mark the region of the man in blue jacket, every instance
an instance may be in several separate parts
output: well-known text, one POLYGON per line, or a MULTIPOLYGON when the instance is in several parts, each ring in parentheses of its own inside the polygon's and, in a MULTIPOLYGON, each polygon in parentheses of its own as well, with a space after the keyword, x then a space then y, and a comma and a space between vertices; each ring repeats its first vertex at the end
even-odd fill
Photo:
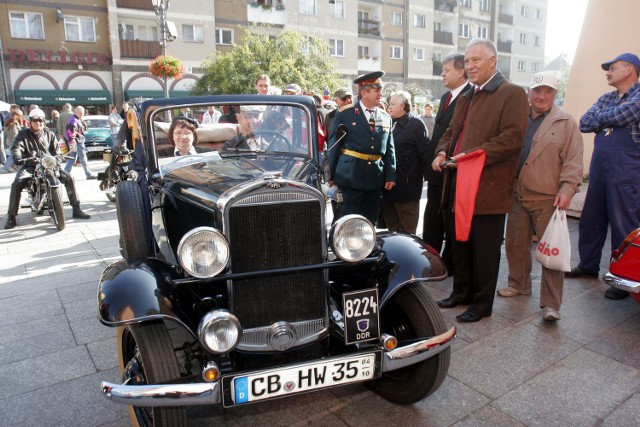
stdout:
POLYGON ((332 134, 329 142, 330 186, 337 185, 343 193, 343 203, 340 210, 340 215, 361 214, 374 224, 379 216, 382 189, 389 190, 395 186, 396 176, 396 164, 391 125, 392 121, 388 113, 379 107, 382 96, 382 77, 385 73, 381 71, 358 76, 353 82, 358 86, 359 99, 356 103, 343 106, 335 116, 332 134), (342 132, 336 132, 340 124, 346 128, 346 134, 341 140, 342 132))

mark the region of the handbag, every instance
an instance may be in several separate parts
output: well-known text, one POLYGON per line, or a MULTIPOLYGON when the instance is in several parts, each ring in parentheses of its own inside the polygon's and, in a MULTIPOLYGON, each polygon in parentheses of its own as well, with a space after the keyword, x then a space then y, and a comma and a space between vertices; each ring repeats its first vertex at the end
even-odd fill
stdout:
POLYGON ((570 264, 571 256, 571 246, 565 210, 561 210, 557 207, 543 234, 537 245, 534 257, 539 263, 548 269, 567 272, 571 270, 570 264))

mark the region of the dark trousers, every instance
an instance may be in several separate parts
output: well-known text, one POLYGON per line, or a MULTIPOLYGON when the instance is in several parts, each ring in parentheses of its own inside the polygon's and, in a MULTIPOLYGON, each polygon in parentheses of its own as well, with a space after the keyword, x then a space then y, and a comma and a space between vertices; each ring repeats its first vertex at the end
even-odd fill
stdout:
POLYGON ((454 239, 453 246, 454 279, 453 290, 450 297, 456 301, 469 304, 468 311, 482 317, 490 316, 492 312, 493 301, 495 296, 501 256, 501 247, 503 240, 506 214, 496 214, 492 215, 473 215, 472 223, 468 241, 462 242, 454 239))
POLYGON ((442 185, 438 185, 429 183, 427 187, 427 201, 424 212, 423 219, 423 240, 439 252, 442 253, 442 257, 448 270, 452 270, 452 262, 451 247, 452 247, 451 234, 445 223, 445 218, 447 214, 447 209, 441 211, 442 185), (447 239, 444 246, 444 251, 442 251, 443 239, 447 239))
MULTIPOLYGON (((9 201, 9 205, 7 213, 9 215, 17 215, 19 209, 21 193, 24 188, 26 188, 33 173, 34 168, 22 166, 17 172, 14 181, 11 186, 9 201)), ((60 170, 60 181, 65 185, 70 205, 74 207, 79 205, 79 201, 76 194, 74 180, 72 176, 63 170, 60 170)))
POLYGON ((363 191, 348 187, 340 186, 343 196, 343 202, 340 208, 340 217, 352 214, 358 214, 365 217, 375 225, 379 216, 382 190, 363 191))
POLYGON ((628 233, 640 226, 640 158, 640 149, 626 128, 614 128, 612 132, 601 131, 596 136, 594 143, 594 150, 589 173, 589 184, 579 224, 579 239, 578 246, 580 258, 579 267, 586 272, 598 273, 604 244, 610 225, 611 231, 611 250, 617 249, 628 233))

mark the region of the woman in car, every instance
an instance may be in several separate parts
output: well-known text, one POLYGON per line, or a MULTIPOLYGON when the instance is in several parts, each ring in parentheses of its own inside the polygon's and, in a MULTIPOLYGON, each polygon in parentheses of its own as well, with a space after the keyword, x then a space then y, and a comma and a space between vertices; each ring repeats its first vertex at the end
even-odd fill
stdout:
POLYGON ((169 146, 163 147, 158 151, 159 157, 168 157, 181 156, 193 154, 197 154, 200 150, 195 150, 198 143, 198 138, 197 129, 198 125, 197 120, 182 116, 177 116, 172 122, 168 132, 169 146))

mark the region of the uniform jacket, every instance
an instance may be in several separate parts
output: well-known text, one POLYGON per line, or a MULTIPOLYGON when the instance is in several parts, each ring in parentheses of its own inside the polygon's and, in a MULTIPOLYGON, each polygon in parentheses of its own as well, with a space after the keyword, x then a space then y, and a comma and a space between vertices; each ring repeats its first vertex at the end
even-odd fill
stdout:
MULTIPOLYGON (((441 138, 446 131, 452 119, 456 104, 460 96, 458 96, 452 100, 446 110, 444 108, 448 96, 451 91, 447 91, 442 97, 440 101, 440 107, 436 115, 434 129, 429 141, 427 153, 428 162, 426 165, 424 174, 427 181, 431 184, 438 185, 442 185, 443 181, 443 173, 434 171, 431 165, 434 159, 436 147, 437 147, 441 138)), ((460 93, 460 95, 473 86, 467 83, 460 93)))
POLYGON ((533 138, 530 153, 523 165, 516 184, 516 194, 520 200, 529 201, 553 199, 559 191, 573 198, 583 178, 583 141, 576 121, 565 111, 554 105, 541 123, 533 138))
POLYGON ((392 132, 392 121, 388 113, 378 107, 374 108, 374 117, 375 125, 372 133, 365 113, 358 105, 350 104, 342 108, 335 116, 329 147, 330 173, 333 180, 338 186, 344 186, 363 191, 380 190, 384 187, 384 182, 396 182, 396 163, 392 132), (341 148, 353 150, 363 154, 382 155, 381 159, 374 161, 363 160, 347 155, 341 154, 341 148), (337 136, 335 130, 339 124, 345 124, 348 130, 347 136, 336 146, 337 136))
MULTIPOLYGON (((518 161, 529 113, 529 104, 526 94, 522 88, 507 81, 499 70, 480 92, 474 93, 474 87, 460 94, 450 125, 441 139, 436 151, 445 150, 448 158, 452 156, 458 138, 464 125, 465 129, 461 143, 461 153, 469 152, 478 149, 483 149, 486 154, 485 164, 481 174, 475 206, 475 214, 503 214, 511 211, 518 161), (473 97, 471 111, 465 126, 465 119, 473 97)), ((451 177, 451 170, 445 169, 442 206, 446 205, 451 177)))
POLYGON ((384 200, 391 202, 402 202, 417 201, 421 198, 423 182, 423 171, 427 162, 427 151, 429 140, 427 136, 428 131, 422 120, 410 114, 406 114, 398 119, 393 119, 393 140, 396 159, 396 186, 392 189, 383 193, 384 200))
POLYGON ((46 152, 47 153, 53 155, 59 155, 59 146, 55 134, 46 128, 38 135, 29 128, 24 128, 18 132, 11 150, 14 159, 14 163, 20 164, 22 159, 30 157, 34 151, 38 156, 46 152))

